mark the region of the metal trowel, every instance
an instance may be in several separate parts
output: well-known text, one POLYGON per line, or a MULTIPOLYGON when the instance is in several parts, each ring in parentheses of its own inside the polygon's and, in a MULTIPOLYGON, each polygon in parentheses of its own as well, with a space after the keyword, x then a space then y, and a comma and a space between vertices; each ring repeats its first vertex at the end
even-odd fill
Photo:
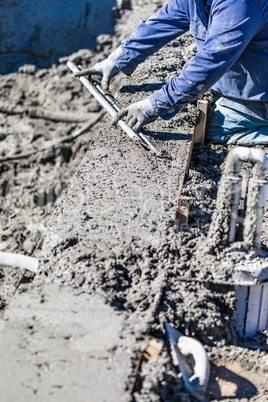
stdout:
MULTIPOLYGON (((111 94, 103 91, 100 83, 93 79, 89 79, 84 76, 78 77, 83 84, 91 93, 96 99, 107 111, 113 118, 120 109, 116 104, 115 100, 111 94)), ((141 132, 137 133, 123 120, 121 118, 118 122, 119 126, 123 129, 128 136, 134 140, 138 140, 146 149, 161 157, 167 157, 158 150, 155 147, 141 132)), ((68 62, 67 65, 74 74, 82 69, 72 62, 68 62)))

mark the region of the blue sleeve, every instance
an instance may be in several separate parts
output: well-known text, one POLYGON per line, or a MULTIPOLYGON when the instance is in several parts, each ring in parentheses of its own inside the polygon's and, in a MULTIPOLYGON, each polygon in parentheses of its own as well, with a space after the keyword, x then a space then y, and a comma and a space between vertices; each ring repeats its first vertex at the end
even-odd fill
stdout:
POLYGON ((189 23, 184 8, 184 0, 171 0, 148 20, 141 23, 128 39, 122 42, 121 47, 111 54, 109 58, 118 68, 126 74, 130 75, 140 63, 144 61, 149 56, 158 50, 170 41, 189 30, 189 23))
POLYGON ((163 119, 168 119, 174 116, 182 107, 198 98, 203 93, 214 85, 231 67, 243 52, 260 27, 263 22, 262 16, 258 8, 251 1, 245 0, 216 0, 212 3, 211 14, 211 24, 205 41, 203 46, 193 59, 185 66, 180 74, 175 76, 165 85, 158 91, 149 97, 149 99, 155 109, 163 119))

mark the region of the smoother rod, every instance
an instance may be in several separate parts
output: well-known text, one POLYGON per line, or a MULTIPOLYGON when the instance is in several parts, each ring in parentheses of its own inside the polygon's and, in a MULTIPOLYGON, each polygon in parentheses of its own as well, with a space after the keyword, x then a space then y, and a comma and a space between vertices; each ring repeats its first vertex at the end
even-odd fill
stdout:
MULTIPOLYGON (((107 111, 113 118, 119 110, 118 108, 110 103, 103 93, 100 92, 86 77, 82 76, 83 77, 78 77, 83 84, 91 93, 97 100, 107 111)), ((136 140, 140 140, 146 147, 156 154, 160 155, 160 151, 159 151, 140 133, 136 133, 124 120, 120 119, 118 122, 119 125, 125 132, 129 137, 136 140)), ((72 62, 68 62, 67 65, 70 70, 74 73, 81 71, 76 64, 72 62)))

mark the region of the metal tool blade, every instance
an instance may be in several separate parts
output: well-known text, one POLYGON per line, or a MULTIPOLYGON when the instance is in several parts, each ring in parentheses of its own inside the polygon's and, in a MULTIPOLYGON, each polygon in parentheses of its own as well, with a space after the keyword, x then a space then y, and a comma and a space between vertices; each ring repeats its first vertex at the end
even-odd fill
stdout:
MULTIPOLYGON (((94 80, 88 80, 85 76, 78 77, 83 84, 91 93, 97 100, 107 111, 113 118, 120 109, 113 100, 111 95, 104 92, 101 87, 100 83, 94 80)), ((157 155, 161 156, 161 152, 156 149, 141 132, 137 133, 123 120, 121 118, 118 122, 119 125, 125 132, 129 137, 135 140, 139 140, 143 146, 157 155)), ((68 62, 67 65, 70 70, 74 73, 82 70, 76 64, 72 62, 68 62)))

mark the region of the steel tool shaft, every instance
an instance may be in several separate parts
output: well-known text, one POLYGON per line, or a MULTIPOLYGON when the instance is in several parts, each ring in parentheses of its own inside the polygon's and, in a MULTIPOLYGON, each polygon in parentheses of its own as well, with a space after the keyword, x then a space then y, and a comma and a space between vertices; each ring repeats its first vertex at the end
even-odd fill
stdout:
MULTIPOLYGON (((107 111, 113 118, 119 110, 118 106, 113 102, 109 101, 107 95, 103 92, 101 87, 97 81, 89 80, 83 76, 78 78, 83 84, 91 93, 97 100, 107 111)), ((147 140, 147 138, 141 133, 136 133, 124 120, 120 119, 118 122, 119 125, 125 132, 129 137, 135 140, 139 140, 145 147, 153 152, 158 155, 162 154, 147 140)), ((67 65, 72 72, 75 73, 82 70, 73 62, 68 62, 67 65)))

